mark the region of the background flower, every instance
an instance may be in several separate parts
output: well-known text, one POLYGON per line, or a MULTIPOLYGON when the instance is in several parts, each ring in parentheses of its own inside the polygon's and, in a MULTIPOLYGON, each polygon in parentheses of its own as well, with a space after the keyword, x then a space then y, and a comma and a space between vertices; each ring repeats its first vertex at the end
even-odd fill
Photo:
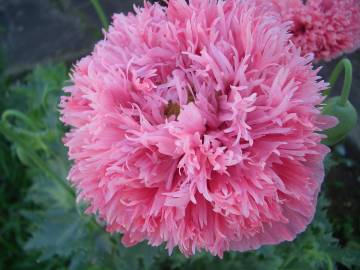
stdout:
POLYGON ((328 61, 342 54, 351 52, 359 48, 360 44, 360 1, 356 0, 310 0, 306 1, 298 0, 272 0, 272 2, 285 21, 286 20, 294 22, 290 30, 293 35, 292 40, 296 46, 301 47, 304 53, 314 53, 316 60, 323 60, 328 61))
POLYGON ((266 7, 249 1, 194 1, 172 0, 166 8, 156 4, 136 9, 136 14, 117 14, 104 40, 97 44, 93 53, 79 62, 72 73, 73 84, 65 89, 70 95, 62 98, 62 122, 73 127, 65 139, 70 158, 75 161, 69 176, 79 191, 79 198, 90 202, 88 212, 97 213, 106 223, 109 231, 124 233, 123 242, 129 246, 147 239, 153 246, 165 242, 169 252, 176 246, 186 255, 191 255, 199 248, 221 256, 225 250, 247 250, 292 239, 304 230, 313 217, 318 194, 323 177, 323 158, 329 150, 319 142, 324 137, 318 133, 332 122, 330 118, 321 116, 319 107, 324 99, 320 93, 327 85, 318 81, 317 71, 312 69, 310 56, 301 56, 299 50, 289 43, 288 24, 280 22, 276 14, 269 13, 266 7))

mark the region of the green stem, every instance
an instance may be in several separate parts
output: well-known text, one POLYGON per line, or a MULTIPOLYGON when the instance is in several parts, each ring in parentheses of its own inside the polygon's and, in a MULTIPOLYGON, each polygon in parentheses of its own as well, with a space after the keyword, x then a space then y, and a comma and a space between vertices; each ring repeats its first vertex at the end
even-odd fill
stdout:
POLYGON ((8 110, 4 111, 1 118, 2 118, 2 121, 9 123, 8 118, 11 117, 17 118, 21 120, 26 124, 33 130, 36 130, 36 126, 34 122, 27 116, 21 112, 16 110, 8 110))
POLYGON ((348 101, 352 83, 352 65, 349 59, 345 58, 344 58, 337 64, 330 77, 330 78, 329 82, 331 87, 334 87, 337 80, 340 74, 344 69, 345 72, 344 81, 342 90, 341 94, 341 98, 340 105, 346 106, 345 105, 347 101, 348 101))
POLYGON ((92 4, 105 30, 107 30, 109 25, 109 24, 104 11, 101 5, 98 0, 90 0, 90 1, 92 4))

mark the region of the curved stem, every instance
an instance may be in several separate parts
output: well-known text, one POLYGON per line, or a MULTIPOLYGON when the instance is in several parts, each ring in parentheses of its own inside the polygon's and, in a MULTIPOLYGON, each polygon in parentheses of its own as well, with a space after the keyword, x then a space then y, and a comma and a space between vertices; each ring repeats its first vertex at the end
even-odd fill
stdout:
POLYGON ((349 97, 350 91, 351 91, 352 79, 352 65, 349 59, 345 58, 344 58, 337 64, 330 77, 329 82, 332 88, 335 84, 340 74, 344 69, 345 73, 344 80, 342 91, 341 94, 341 98, 340 105, 345 105, 349 97))
MULTIPOLYGON (((40 132, 36 131, 37 127, 33 120, 28 117, 28 116, 21 112, 16 110, 6 110, 2 115, 1 120, 9 126, 14 126, 9 122, 8 118, 13 117, 19 119, 23 122, 29 127, 31 131, 25 130, 27 129, 21 129, 23 128, 18 129, 18 133, 20 133, 26 136, 30 137, 35 138, 44 150, 47 151, 47 149, 46 144, 42 141, 46 134, 44 132, 40 132)), ((13 127, 14 130, 17 127, 13 127)))
POLYGON ((109 24, 104 11, 100 4, 98 0, 90 0, 90 1, 92 4, 105 30, 107 30, 109 24))
POLYGON ((21 120, 26 124, 33 130, 36 130, 36 126, 34 122, 27 116, 21 112, 16 110, 8 110, 4 111, 1 118, 3 119, 1 120, 7 123, 9 122, 8 119, 9 117, 13 117, 17 118, 21 120))

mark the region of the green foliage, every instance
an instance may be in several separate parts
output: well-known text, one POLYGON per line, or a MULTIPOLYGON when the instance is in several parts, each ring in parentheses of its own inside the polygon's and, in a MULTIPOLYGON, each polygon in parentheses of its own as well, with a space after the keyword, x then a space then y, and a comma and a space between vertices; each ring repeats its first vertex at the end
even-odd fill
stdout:
POLYGON ((29 191, 27 200, 31 201, 41 207, 36 211, 26 212, 23 214, 32 222, 32 236, 25 246, 25 250, 36 250, 40 251, 40 255, 38 259, 41 262, 48 260, 55 256, 67 259, 68 269, 116 269, 121 266, 121 269, 141 269, 147 265, 159 251, 142 244, 134 248, 128 250, 122 247, 119 241, 121 236, 117 235, 111 235, 104 230, 103 226, 97 224, 93 217, 82 214, 84 207, 77 208, 73 197, 58 184, 50 181, 41 175, 38 175, 33 177, 34 183, 29 191))
MULTIPOLYGON (((0 132, 0 233, 0 270, 3 265, 7 267, 3 269, 34 269, 34 265, 42 269, 54 269, 63 264, 55 260, 49 261, 45 263, 36 264, 36 260, 38 256, 37 252, 24 252, 23 247, 30 236, 27 230, 29 226, 29 220, 21 213, 25 211, 30 211, 37 206, 24 199, 32 182, 32 176, 30 172, 19 160, 24 160, 25 156, 21 154, 24 151, 16 144, 11 144, 5 140, 2 132, 0 132)), ((39 69, 28 77, 25 84, 14 83, 10 86, 6 77, 5 79, 0 71, 0 114, 10 108, 14 109, 18 108, 28 112, 35 110, 35 106, 31 104, 29 99, 31 96, 34 100, 38 97, 29 95, 26 91, 41 93, 46 89, 45 84, 50 82, 54 83, 53 79, 46 80, 47 69, 39 69), (42 86, 39 81, 43 81, 42 86), (35 81, 39 82, 35 85, 35 81), (41 70, 44 73, 40 74, 41 70), (29 102, 27 105, 25 101, 29 102)), ((59 68, 54 67, 54 71, 56 70, 61 71, 60 65, 59 68)), ((16 121, 20 126, 22 125, 21 121, 16 121)), ((31 121, 35 121, 35 117, 31 117, 31 121)), ((3 65, 0 70, 4 70, 3 65)), ((59 83, 56 87, 59 89, 59 83)))
MULTIPOLYGON (((288 270, 337 269, 360 269, 360 248, 358 243, 350 242, 346 245, 340 245, 339 240, 334 237, 333 224, 329 222, 327 210, 331 201, 322 196, 318 205, 318 210, 314 221, 310 227, 294 241, 245 253, 233 252, 225 253, 223 260, 203 252, 189 258, 184 257, 177 249, 170 257, 163 247, 153 248, 144 243, 131 248, 124 248, 120 242, 121 236, 117 234, 110 234, 106 232, 103 224, 93 216, 85 215, 86 204, 76 204, 74 194, 65 179, 69 166, 61 139, 65 130, 58 120, 59 116, 57 106, 63 83, 66 79, 67 68, 61 64, 47 67, 38 67, 22 82, 14 84, 1 93, 0 109, 3 113, 0 125, 0 132, 6 136, 8 143, 0 136, 0 167, 7 183, 1 183, 0 196, 0 210, 7 213, 0 215, 1 228, 0 241, 0 249, 20 253, 22 260, 10 260, 10 255, 0 254, 1 265, 8 265, 7 269, 67 269, 74 270, 147 269, 151 270, 164 269, 178 270, 183 269, 229 270, 236 269, 284 269, 288 270), (7 198, 15 194, 16 198, 7 198), (11 242, 13 236, 18 238, 11 242)), ((330 156, 327 165, 336 165, 338 161, 330 156)))

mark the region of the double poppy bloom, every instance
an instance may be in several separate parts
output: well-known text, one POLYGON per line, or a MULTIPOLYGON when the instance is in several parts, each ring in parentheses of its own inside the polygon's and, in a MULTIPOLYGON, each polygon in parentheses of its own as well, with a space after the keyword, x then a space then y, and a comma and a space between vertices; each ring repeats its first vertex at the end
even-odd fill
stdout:
POLYGON ((72 85, 65 88, 66 95, 61 99, 61 120, 72 128, 64 137, 73 165, 68 177, 77 189, 79 198, 88 202, 88 212, 96 214, 107 224, 108 232, 122 232, 124 245, 133 245, 144 240, 155 246, 165 243, 170 253, 176 245, 184 255, 192 255, 197 250, 206 250, 219 257, 227 250, 243 251, 292 239, 305 229, 314 216, 318 192, 324 175, 323 160, 329 149, 320 143, 324 136, 319 133, 333 122, 331 118, 321 115, 322 92, 327 86, 318 76, 311 64, 312 56, 304 56, 289 40, 289 23, 284 23, 276 13, 272 13, 264 6, 253 1, 229 0, 225 1, 205 0, 170 0, 167 7, 147 3, 134 14, 116 14, 105 38, 96 45, 92 54, 79 61, 72 72, 72 85))

